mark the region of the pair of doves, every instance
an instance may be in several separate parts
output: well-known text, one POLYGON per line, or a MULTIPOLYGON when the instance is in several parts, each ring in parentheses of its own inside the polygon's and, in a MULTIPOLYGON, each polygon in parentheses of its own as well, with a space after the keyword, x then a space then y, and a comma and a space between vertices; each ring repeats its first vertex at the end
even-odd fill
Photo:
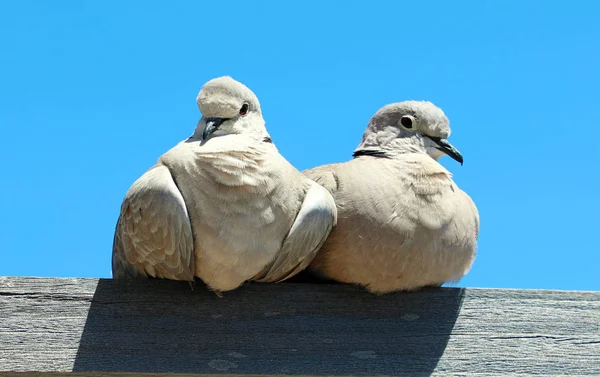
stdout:
POLYGON ((114 278, 149 277, 189 281, 199 278, 217 294, 237 288, 246 281, 281 282, 306 269, 320 276, 345 283, 359 284, 376 294, 441 285, 446 282, 459 280, 468 272, 475 257, 479 226, 479 214, 472 200, 453 182, 451 174, 436 161, 445 154, 463 164, 462 155, 447 141, 450 134, 449 121, 441 109, 429 102, 407 101, 385 105, 372 117, 351 161, 312 168, 301 173, 280 154, 268 134, 256 94, 241 83, 227 76, 209 80, 200 91, 196 99, 202 116, 193 135, 162 155, 154 166, 133 183, 123 201, 114 236, 112 267, 114 278))

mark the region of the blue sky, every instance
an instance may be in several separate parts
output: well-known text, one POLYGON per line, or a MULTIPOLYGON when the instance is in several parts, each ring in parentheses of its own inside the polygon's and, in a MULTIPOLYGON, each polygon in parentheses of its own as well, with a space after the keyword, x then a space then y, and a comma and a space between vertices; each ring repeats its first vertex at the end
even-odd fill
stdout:
POLYGON ((429 100, 444 109, 454 130, 450 140, 465 156, 464 167, 445 157, 441 163, 454 173, 455 180, 477 203, 481 217, 479 253, 471 271, 459 286, 600 290, 600 178, 599 125, 600 113, 600 2, 588 1, 337 1, 83 1, 18 1, 0 1, 0 147, 4 157, 0 189, 0 275, 76 277, 110 277, 112 236, 121 201, 130 184, 172 146, 191 134, 200 115, 194 100, 204 81, 227 74, 247 84, 259 97, 270 134, 282 154, 300 170, 322 164, 349 160, 371 115, 385 104, 410 99, 429 100))

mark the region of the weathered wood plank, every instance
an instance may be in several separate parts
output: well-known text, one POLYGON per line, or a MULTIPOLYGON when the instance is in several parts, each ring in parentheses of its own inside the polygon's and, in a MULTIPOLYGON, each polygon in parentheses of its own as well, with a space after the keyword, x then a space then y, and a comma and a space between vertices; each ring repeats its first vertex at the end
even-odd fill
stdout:
POLYGON ((147 375, 151 373, 233 374, 290 375, 378 375, 433 376, 600 375, 600 292, 466 289, 435 289, 420 292, 373 296, 356 287, 342 285, 293 283, 272 285, 249 284, 220 298, 199 285, 192 292, 186 283, 153 280, 123 283, 111 280, 18 278, 0 278, 0 375, 16 375, 28 371, 61 373, 41 374, 63 376, 70 372, 88 376, 147 375))

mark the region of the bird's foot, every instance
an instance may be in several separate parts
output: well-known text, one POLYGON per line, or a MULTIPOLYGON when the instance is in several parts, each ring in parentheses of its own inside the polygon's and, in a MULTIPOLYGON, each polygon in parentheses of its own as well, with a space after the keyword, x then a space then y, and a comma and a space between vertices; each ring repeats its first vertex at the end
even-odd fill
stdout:
POLYGON ((222 298, 223 296, 222 291, 221 291, 217 289, 211 288, 209 286, 209 288, 212 292, 216 294, 217 297, 222 298))

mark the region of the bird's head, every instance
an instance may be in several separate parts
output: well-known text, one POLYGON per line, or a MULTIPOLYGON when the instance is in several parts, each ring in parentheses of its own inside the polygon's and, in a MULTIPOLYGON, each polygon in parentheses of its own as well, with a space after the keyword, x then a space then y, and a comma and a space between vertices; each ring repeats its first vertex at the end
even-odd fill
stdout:
POLYGON ((223 76, 209 81, 202 87, 197 97, 197 103, 202 116, 194 135, 206 141, 214 137, 236 134, 244 134, 258 139, 268 137, 258 98, 248 87, 228 76, 223 76))
POLYGON ((358 155, 373 154, 392 155, 415 152, 425 152, 437 161, 442 155, 447 155, 462 164, 463 160, 462 154, 447 141, 451 132, 448 119, 442 110, 430 102, 422 101, 405 101, 387 105, 382 108, 372 117, 364 134, 361 143, 353 154, 358 155))

